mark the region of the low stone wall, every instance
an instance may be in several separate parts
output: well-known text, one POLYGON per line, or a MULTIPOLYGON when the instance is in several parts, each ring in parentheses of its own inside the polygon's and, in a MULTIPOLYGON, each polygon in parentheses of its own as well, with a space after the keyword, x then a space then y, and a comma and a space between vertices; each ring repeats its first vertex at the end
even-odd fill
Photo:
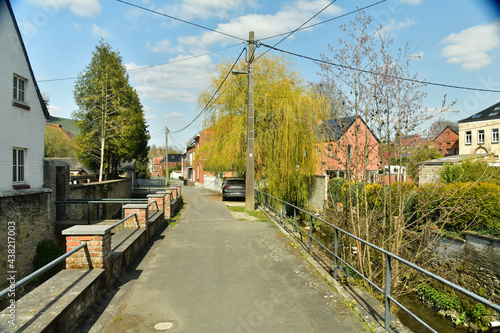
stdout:
POLYGON ((443 237, 437 241, 437 246, 435 250, 439 253, 437 264, 440 265, 453 267, 458 266, 457 273, 447 277, 453 282, 500 305, 500 239, 495 237, 483 236, 468 232, 465 236, 465 240, 454 240, 443 237))
MULTIPOLYGON (((132 196, 131 179, 121 179, 94 183, 71 185, 69 188, 67 199, 90 199, 113 198, 131 198, 132 196)), ((83 220, 87 219, 88 209, 87 204, 65 204, 63 209, 58 209, 57 220, 83 220)), ((91 204, 91 219, 97 219, 97 208, 99 205, 99 219, 109 219, 118 217, 121 213, 121 204, 111 204, 91 204)))
MULTIPOLYGON (((0 313, 0 332, 9 332, 27 331, 32 332, 77 332, 77 320, 103 295, 104 289, 120 276, 121 272, 126 268, 137 254, 164 224, 163 212, 157 212, 151 216, 146 228, 138 228, 122 229, 111 237, 111 254, 105 264, 105 269, 93 269, 89 270, 75 269, 67 269, 60 272, 40 286, 16 302, 17 311, 15 325, 13 326, 8 323, 9 314, 8 309, 0 313)), ((71 246, 77 246, 76 242, 88 241, 88 235, 77 236, 78 232, 85 233, 84 228, 93 228, 100 232, 108 233, 109 226, 98 225, 100 226, 76 226, 74 230, 66 232, 71 246)), ((71 268, 75 265, 75 261, 85 257, 84 262, 96 262, 94 257, 89 253, 97 253, 95 248, 84 251, 82 249, 67 259, 67 267, 71 268), (82 251, 83 257, 78 255, 82 251)), ((92 248, 94 243, 87 246, 92 248)))
POLYGON ((54 228, 50 220, 51 212, 50 207, 51 193, 51 189, 30 189, 24 190, 7 191, 0 193, 0 229, 2 233, 0 237, 0 259, 0 287, 6 287, 8 271, 15 271, 18 279, 24 277, 33 272, 33 260, 36 253, 36 247, 39 242, 44 239, 54 239, 54 228), (16 257, 8 257, 9 253, 16 257), (10 262, 7 259, 15 259, 10 262))

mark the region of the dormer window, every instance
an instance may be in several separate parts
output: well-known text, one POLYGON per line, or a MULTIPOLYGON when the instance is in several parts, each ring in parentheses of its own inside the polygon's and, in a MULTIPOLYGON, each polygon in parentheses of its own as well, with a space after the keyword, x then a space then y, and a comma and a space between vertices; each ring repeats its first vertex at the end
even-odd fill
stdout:
POLYGON ((21 102, 25 102, 25 87, 26 89, 27 84, 26 80, 18 76, 14 75, 13 80, 13 100, 21 102))

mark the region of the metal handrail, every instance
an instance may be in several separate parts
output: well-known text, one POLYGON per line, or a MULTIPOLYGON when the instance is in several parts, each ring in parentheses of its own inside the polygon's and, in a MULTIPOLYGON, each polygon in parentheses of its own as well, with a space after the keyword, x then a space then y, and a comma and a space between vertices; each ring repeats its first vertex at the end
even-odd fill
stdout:
POLYGON ((153 204, 157 205, 156 206, 156 210, 158 213, 159 209, 158 205, 157 200, 153 200, 151 203, 148 203, 147 208, 148 211, 149 209, 149 207, 153 204))
POLYGON ((262 191, 256 190, 258 199, 267 207, 273 210, 276 216, 280 216, 282 224, 289 221, 286 216, 285 211, 285 205, 294 208, 294 217, 293 222, 294 231, 298 228, 309 236, 309 242, 308 251, 310 255, 312 251, 312 241, 314 241, 334 256, 334 278, 337 279, 337 268, 338 270, 337 260, 339 260, 344 264, 354 271, 366 281, 385 296, 385 327, 386 331, 390 331, 390 305, 391 301, 432 332, 438 332, 433 329, 421 319, 401 304, 391 296, 391 263, 392 259, 396 260, 442 283, 487 306, 496 311, 500 312, 500 306, 447 280, 436 275, 406 260, 360 238, 347 232, 340 228, 298 207, 262 191), (338 234, 339 232, 368 246, 385 255, 386 261, 386 276, 385 291, 358 271, 344 260, 338 256, 338 234), (334 252, 332 252, 318 240, 312 236, 313 224, 314 219, 326 224, 335 229, 334 252), (309 216, 310 224, 308 232, 296 224, 296 211, 300 211, 309 216), (283 208, 283 213, 278 212, 276 202, 280 202, 283 208), (274 209, 270 204, 270 198, 274 198, 274 209), (267 196, 267 203, 264 197, 267 196))
POLYGON ((127 220, 134 216, 137 216, 137 213, 132 213, 132 214, 126 217, 114 224, 110 226, 111 227, 107 230, 111 231, 112 230, 118 226, 123 223, 127 220))
POLYGON ((91 224, 91 204, 97 204, 97 219, 99 219, 99 204, 121 204, 121 217, 124 217, 123 205, 129 203, 137 203, 141 202, 145 203, 148 201, 144 199, 130 199, 108 198, 103 198, 99 199, 69 199, 62 201, 56 201, 55 204, 87 204, 87 220, 88 224, 91 224))
POLYGON ((18 288, 24 285, 45 272, 53 267, 82 248, 87 246, 87 242, 83 242, 83 243, 66 253, 57 258, 41 268, 22 279, 14 284, 14 288, 9 287, 0 292, 0 299, 4 298, 9 292, 18 288))

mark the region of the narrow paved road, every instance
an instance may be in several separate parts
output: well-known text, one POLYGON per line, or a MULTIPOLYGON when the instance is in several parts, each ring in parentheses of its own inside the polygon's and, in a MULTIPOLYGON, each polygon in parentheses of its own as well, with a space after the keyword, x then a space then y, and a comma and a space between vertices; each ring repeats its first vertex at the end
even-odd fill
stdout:
POLYGON ((244 222, 233 219, 226 206, 209 191, 191 187, 182 187, 182 193, 186 207, 179 222, 164 231, 162 240, 157 241, 135 270, 137 277, 122 285, 90 332, 156 332, 161 330, 171 332, 360 332, 367 330, 354 313, 346 307, 342 301, 274 226, 266 222, 244 222))

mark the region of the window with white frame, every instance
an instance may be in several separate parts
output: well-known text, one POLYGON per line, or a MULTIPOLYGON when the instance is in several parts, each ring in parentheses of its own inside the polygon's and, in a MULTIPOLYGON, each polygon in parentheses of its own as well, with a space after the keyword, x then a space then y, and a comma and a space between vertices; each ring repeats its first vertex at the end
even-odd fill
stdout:
POLYGON ((472 142, 471 143, 472 139, 471 141, 472 138, 471 131, 467 131, 466 133, 465 131, 465 144, 471 144, 472 142))
POLYGON ((499 141, 499 130, 498 128, 496 129, 492 129, 492 143, 498 143, 499 141))
POLYGON ((25 181, 25 155, 26 149, 14 148, 13 151, 13 183, 19 184, 20 183, 24 183, 25 181))
POLYGON ((484 130, 478 130, 478 142, 479 144, 484 143, 484 130))
POLYGON ((16 75, 14 75, 13 78, 13 99, 16 101, 25 102, 25 91, 27 84, 27 80, 16 75))

